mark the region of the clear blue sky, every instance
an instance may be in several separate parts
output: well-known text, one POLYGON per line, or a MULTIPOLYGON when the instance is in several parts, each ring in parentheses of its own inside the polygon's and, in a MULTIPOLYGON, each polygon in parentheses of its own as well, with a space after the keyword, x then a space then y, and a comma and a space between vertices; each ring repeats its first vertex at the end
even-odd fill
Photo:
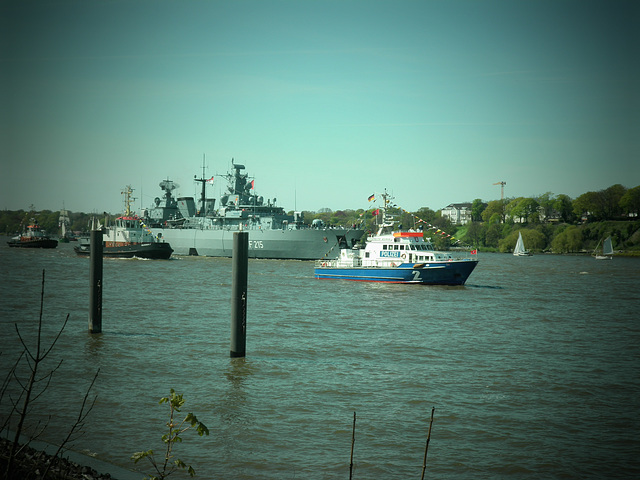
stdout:
MULTIPOLYGON (((413 211, 423 206, 438 210, 449 203, 500 198, 499 181, 506 181, 505 196, 533 196, 548 192, 574 196, 620 183, 630 188, 640 184, 640 1, 541 0, 495 1, 424 0, 254 1, 78 0, 0 1, 0 136, 0 209, 60 209, 63 204, 72 211, 118 213, 122 208, 121 189, 131 183, 140 204, 148 205, 161 193, 157 183, 168 177, 182 185, 176 193, 189 196, 197 190, 192 176, 201 174, 205 154, 208 176, 226 172, 233 157, 255 178, 256 193, 274 199, 288 210, 367 208, 369 194, 388 189, 401 207, 413 211)), ((221 182, 209 194, 218 196, 221 182)))

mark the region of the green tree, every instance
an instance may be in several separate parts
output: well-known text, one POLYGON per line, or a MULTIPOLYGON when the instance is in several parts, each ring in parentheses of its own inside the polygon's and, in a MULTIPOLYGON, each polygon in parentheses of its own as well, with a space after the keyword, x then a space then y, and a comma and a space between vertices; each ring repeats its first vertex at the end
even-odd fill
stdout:
POLYGON ((163 459, 159 462, 155 459, 153 450, 137 452, 130 458, 136 463, 142 459, 147 458, 153 467, 157 475, 151 475, 145 478, 148 480, 163 480, 175 471, 179 469, 187 470, 190 476, 195 476, 195 470, 189 465, 177 458, 174 459, 173 448, 176 443, 182 442, 182 434, 194 426, 199 436, 209 435, 209 430, 203 423, 199 421, 193 413, 188 413, 181 422, 175 418, 176 414, 180 413, 181 409, 185 402, 182 394, 178 394, 171 388, 170 396, 161 398, 160 404, 167 403, 170 408, 169 420, 166 424, 168 428, 167 433, 162 436, 162 440, 166 445, 163 459))
POLYGON ((619 203, 622 210, 628 215, 635 215, 636 217, 640 216, 640 186, 636 186, 636 187, 628 189, 622 197, 619 203))
POLYGON ((545 221, 549 221, 547 220, 554 215, 555 211, 555 200, 553 195, 551 192, 547 192, 539 196, 536 199, 542 211, 542 215, 544 216, 545 221))
POLYGON ((600 191, 598 196, 599 202, 599 208, 602 213, 602 219, 607 220, 611 220, 621 215, 622 209, 620 203, 625 194, 627 189, 622 184, 615 184, 604 190, 600 191))
POLYGON ((472 221, 477 222, 481 221, 483 212, 487 206, 481 199, 474 199, 472 203, 471 212, 472 221))
POLYGON ((495 200, 489 202, 486 207, 481 214, 483 221, 487 222, 492 223, 504 222, 506 200, 495 200))
POLYGON ((570 197, 564 194, 559 194, 553 202, 553 209, 559 214, 560 218, 563 222, 569 223, 575 221, 575 215, 572 204, 572 201, 570 197))
POLYGON ((468 225, 467 231, 463 238, 464 242, 476 247, 481 245, 483 238, 483 234, 484 232, 482 226, 479 222, 473 222, 468 225))
POLYGON ((509 202, 506 207, 506 213, 514 220, 519 219, 521 223, 527 223, 532 216, 536 214, 539 206, 538 202, 534 198, 519 197, 509 202))
POLYGON ((551 243, 551 248, 554 253, 568 253, 577 252, 582 249, 582 232, 578 226, 569 226, 559 232, 553 239, 551 243))
POLYGON ((501 224, 497 223, 492 223, 487 227, 484 239, 485 246, 490 247, 497 248, 499 245, 499 241, 502 236, 502 228, 501 224))
POLYGON ((573 202, 573 213, 579 218, 583 217, 587 217, 589 214, 594 215, 598 208, 597 193, 595 192, 589 191, 577 197, 573 202))
POLYGON ((574 202, 574 212, 579 216, 589 215, 589 220, 603 221, 601 220, 611 220, 619 216, 623 212, 620 203, 626 192, 626 188, 619 184, 615 184, 606 189, 595 192, 588 192, 579 196, 574 202))

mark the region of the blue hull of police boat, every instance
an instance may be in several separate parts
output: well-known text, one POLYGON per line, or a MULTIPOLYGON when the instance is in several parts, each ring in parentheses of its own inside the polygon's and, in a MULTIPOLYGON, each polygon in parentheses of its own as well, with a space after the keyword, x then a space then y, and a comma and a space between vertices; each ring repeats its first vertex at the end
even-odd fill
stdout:
POLYGON ((463 285, 477 265, 478 260, 466 259, 457 261, 423 264, 414 264, 404 263, 398 266, 389 268, 385 267, 343 267, 319 266, 314 269, 314 276, 318 279, 336 279, 358 281, 393 283, 401 283, 431 285, 463 285))

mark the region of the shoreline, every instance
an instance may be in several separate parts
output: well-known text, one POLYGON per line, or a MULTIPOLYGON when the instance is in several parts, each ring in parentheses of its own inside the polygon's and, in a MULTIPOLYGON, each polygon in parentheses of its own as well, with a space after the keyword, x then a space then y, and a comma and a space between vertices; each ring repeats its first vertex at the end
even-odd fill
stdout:
MULTIPOLYGON (((27 444, 21 443, 22 452, 17 457, 13 474, 9 479, 18 478, 22 480, 39 479, 46 468, 49 467, 47 478, 71 480, 139 480, 145 475, 140 472, 136 472, 70 449, 65 449, 60 456, 53 456, 58 447, 52 444, 35 439, 27 444)), ((0 437, 0 467, 3 476, 6 466, 11 446, 13 442, 7 438, 8 432, 4 431, 0 437)))

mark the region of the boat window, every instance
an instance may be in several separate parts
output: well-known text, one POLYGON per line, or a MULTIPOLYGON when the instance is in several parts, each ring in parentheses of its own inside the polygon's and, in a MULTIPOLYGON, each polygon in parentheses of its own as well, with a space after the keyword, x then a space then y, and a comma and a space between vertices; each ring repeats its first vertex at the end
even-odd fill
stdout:
POLYGON ((404 245, 400 245, 400 250, 404 250, 404 245))
POLYGON ((383 244, 383 250, 387 250, 387 245, 385 244, 383 244))
POLYGON ((398 250, 399 248, 399 246, 398 245, 394 245, 394 250, 398 250))

